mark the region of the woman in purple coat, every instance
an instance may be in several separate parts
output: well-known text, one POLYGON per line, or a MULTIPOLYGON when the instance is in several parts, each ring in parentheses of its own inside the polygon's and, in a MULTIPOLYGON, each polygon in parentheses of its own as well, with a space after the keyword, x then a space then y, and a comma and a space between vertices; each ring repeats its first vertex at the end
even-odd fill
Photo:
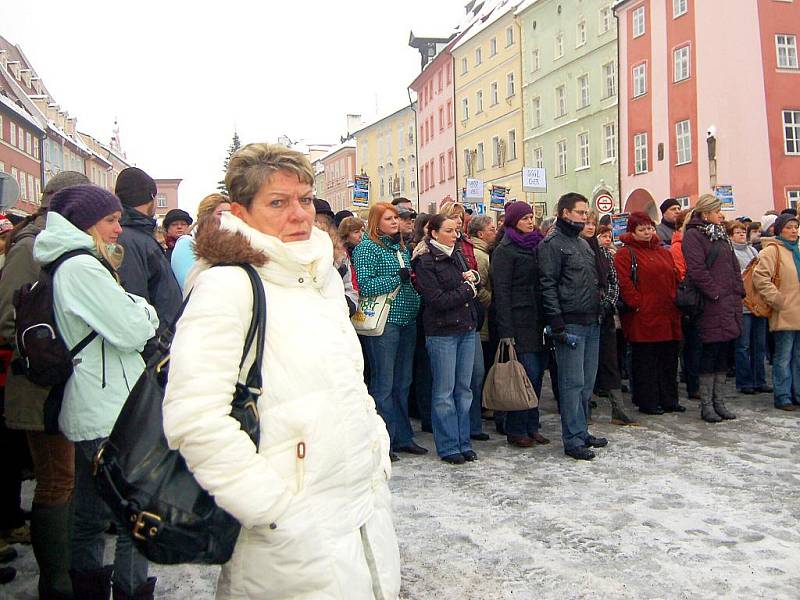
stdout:
POLYGON ((698 325, 702 347, 700 371, 701 417, 708 422, 713 423, 736 417, 724 405, 723 390, 727 369, 727 359, 730 347, 741 334, 742 326, 742 299, 745 294, 738 263, 724 226, 724 216, 721 211, 721 203, 714 195, 706 194, 700 197, 692 212, 687 218, 682 246, 687 268, 687 276, 702 294, 704 306, 698 325))

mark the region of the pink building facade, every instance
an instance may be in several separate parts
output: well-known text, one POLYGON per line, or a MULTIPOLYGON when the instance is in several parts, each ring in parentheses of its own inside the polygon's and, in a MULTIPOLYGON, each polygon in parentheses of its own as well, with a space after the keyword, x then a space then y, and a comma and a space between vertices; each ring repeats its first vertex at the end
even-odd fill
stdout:
POLYGON ((766 211, 796 205, 800 197, 800 68, 796 41, 800 31, 800 3, 774 0, 621 0, 614 8, 619 21, 620 139, 621 196, 625 211, 646 210, 657 217, 655 207, 668 197, 676 197, 688 207, 701 195, 717 189, 732 200, 723 206, 729 218, 745 214, 756 220, 766 211))
POLYGON ((168 212, 173 209, 179 208, 178 195, 178 188, 183 179, 156 179, 157 192, 156 197, 156 219, 160 222, 166 214, 168 212))
POLYGON ((417 123, 419 210, 425 212, 435 212, 443 202, 459 200, 455 162, 455 149, 456 139, 454 109, 454 84, 453 59, 450 53, 453 41, 432 60, 423 71, 408 87, 417 94, 417 123), (444 167, 444 178, 441 172, 444 167))
POLYGON ((320 159, 324 169, 325 177, 325 187, 324 192, 317 191, 318 197, 328 201, 333 211, 337 212, 349 208, 352 202, 352 192, 354 183, 356 164, 356 148, 353 140, 349 140, 327 154, 320 159))

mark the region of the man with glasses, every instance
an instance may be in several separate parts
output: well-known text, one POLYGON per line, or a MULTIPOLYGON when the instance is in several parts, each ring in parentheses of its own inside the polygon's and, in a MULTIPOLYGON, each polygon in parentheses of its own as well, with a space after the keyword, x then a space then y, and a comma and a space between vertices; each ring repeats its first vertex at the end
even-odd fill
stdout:
POLYGON ((592 395, 598 364, 601 305, 601 287, 594 254, 587 242, 579 236, 588 218, 589 208, 587 198, 573 191, 561 197, 558 203, 556 224, 538 247, 543 310, 555 344, 563 441, 565 454, 577 460, 591 460, 596 456, 591 449, 606 446, 608 440, 590 435, 588 431, 589 403, 592 395))

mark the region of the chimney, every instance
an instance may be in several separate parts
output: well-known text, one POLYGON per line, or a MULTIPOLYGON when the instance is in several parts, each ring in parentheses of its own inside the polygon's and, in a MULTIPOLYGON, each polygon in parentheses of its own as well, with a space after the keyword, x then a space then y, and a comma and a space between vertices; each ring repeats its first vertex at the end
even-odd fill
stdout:
POLYGON ((347 122, 347 136, 349 137, 355 132, 362 128, 363 122, 362 115, 358 114, 346 114, 347 122))

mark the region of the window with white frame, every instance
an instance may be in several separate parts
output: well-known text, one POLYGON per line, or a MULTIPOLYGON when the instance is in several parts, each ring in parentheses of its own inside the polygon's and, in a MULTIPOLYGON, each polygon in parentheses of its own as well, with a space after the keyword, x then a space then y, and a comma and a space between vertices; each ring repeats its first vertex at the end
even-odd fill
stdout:
POLYGON ((23 200, 28 201, 28 193, 26 179, 26 173, 20 171, 18 175, 18 181, 20 189, 20 195, 23 200))
POLYGON ((17 140, 16 131, 16 125, 13 121, 10 124, 10 139, 9 141, 12 146, 16 146, 17 143, 16 138, 17 140))
POLYGON ((648 147, 647 142, 648 138, 647 133, 641 133, 634 136, 634 155, 635 161, 634 170, 636 174, 646 173, 648 170, 648 147))
POLYGON ((562 176, 566 174, 567 168, 567 145, 566 140, 561 140, 557 142, 556 153, 556 157, 557 171, 556 176, 562 176))
POLYGON ((469 119, 469 105, 468 98, 463 98, 462 101, 462 120, 466 121, 467 120, 469 119))
POLYGON ((789 208, 798 209, 800 202, 800 189, 792 189, 787 191, 787 195, 788 205, 789 208))
POLYGON ((531 72, 535 72, 539 70, 541 66, 540 57, 540 52, 538 48, 532 50, 531 55, 531 72))
POLYGON ((543 147, 536 147, 533 152, 533 162, 535 168, 544 168, 543 147))
POLYGON ((0 115, 0 140, 4 139, 3 138, 3 117, 4 116, 0 115))
POLYGON ((531 108, 532 128, 536 128, 541 126, 542 122, 541 105, 541 97, 534 97, 531 102, 531 108))
POLYGON ((566 96, 566 89, 565 85, 561 85, 556 88, 556 116, 559 117, 565 116, 567 111, 566 96))
POLYGON ((673 18, 676 18, 684 14, 688 11, 688 0, 673 0, 673 18))
POLYGON ((646 69, 646 64, 644 63, 638 65, 633 68, 633 97, 638 97, 643 95, 647 92, 646 69))
POLYGON ((689 120, 677 122, 675 127, 676 131, 677 164, 681 165, 682 164, 690 163, 692 160, 691 133, 689 120))
POLYGON ((515 94, 515 80, 514 73, 507 73, 507 97, 513 97, 515 94))
POLYGON ((482 90, 478 90, 476 93, 476 114, 481 113, 483 110, 483 94, 482 90))
POLYGON ((800 155, 800 110, 785 110, 783 113, 784 137, 785 145, 785 153, 788 155, 800 155))
POLYGON ((600 19, 599 34, 601 35, 608 32, 611 28, 612 18, 612 11, 610 6, 607 6, 600 9, 600 19))
POLYGON ((564 53, 564 37, 562 33, 556 34, 555 43, 555 54, 554 58, 557 59, 563 57, 564 53))
POLYGON ((490 43, 490 55, 488 56, 492 57, 496 55, 497 53, 497 39, 495 38, 491 38, 490 43))
POLYGON ((29 199, 31 202, 36 203, 34 177, 28 173, 27 178, 27 184, 29 199))
POLYGON ((776 35, 776 45, 778 68, 789 69, 798 69, 798 60, 796 35, 782 34, 776 35))
POLYGON ((587 37, 586 23, 585 19, 581 18, 577 23, 576 32, 576 47, 582 46, 586 43, 587 37))
POLYGON ((614 61, 603 65, 604 97, 609 98, 616 96, 617 92, 616 87, 616 66, 614 61))
POLYGON ((167 206, 167 199, 165 194, 157 194, 156 197, 156 204, 157 208, 166 208, 167 206))
POLYGON ((590 166, 590 159, 589 136, 589 132, 583 132, 577 135, 578 155, 578 169, 587 168, 590 166))
POLYGON ((507 158, 508 161, 514 160, 517 158, 516 149, 516 129, 508 130, 507 158))
POLYGON ((506 30, 506 46, 508 47, 514 44, 514 30, 513 26, 509 26, 506 30))
POLYGON ((30 133, 26 131, 26 151, 29 155, 33 155, 33 150, 32 137, 30 133))
POLYGON ((638 37, 644 35, 645 31, 645 6, 641 6, 634 10, 633 15, 633 37, 638 37))
POLYGON ((682 209, 686 209, 690 208, 690 197, 688 196, 683 196, 679 197, 674 198, 679 202, 681 210, 682 209))
POLYGON ((475 66, 479 66, 481 64, 482 60, 482 49, 479 47, 475 49, 475 66))
POLYGON ((4 163, 0 161, 0 173, 4 173, 5 171, 5 165, 4 163))
POLYGON ((485 158, 484 145, 482 142, 477 144, 476 155, 476 167, 478 171, 484 170, 485 166, 485 158))
POLYGON ((610 161, 615 159, 617 151, 616 128, 616 124, 612 122, 603 125, 604 149, 604 161, 610 161))
POLYGON ((674 83, 688 79, 690 76, 690 49, 688 45, 674 50, 674 83))
POLYGON ((492 166, 499 166, 499 137, 495 135, 492 139, 492 166))
POLYGON ((588 74, 584 74, 578 78, 578 107, 583 108, 588 107, 590 103, 589 84, 589 78, 588 74))
POLYGON ((468 69, 468 62, 466 57, 463 57, 461 61, 461 74, 463 75, 467 73, 468 69))
POLYGON ((498 86, 497 82, 492 82, 490 85, 490 99, 492 107, 497 104, 499 100, 498 97, 498 86))

